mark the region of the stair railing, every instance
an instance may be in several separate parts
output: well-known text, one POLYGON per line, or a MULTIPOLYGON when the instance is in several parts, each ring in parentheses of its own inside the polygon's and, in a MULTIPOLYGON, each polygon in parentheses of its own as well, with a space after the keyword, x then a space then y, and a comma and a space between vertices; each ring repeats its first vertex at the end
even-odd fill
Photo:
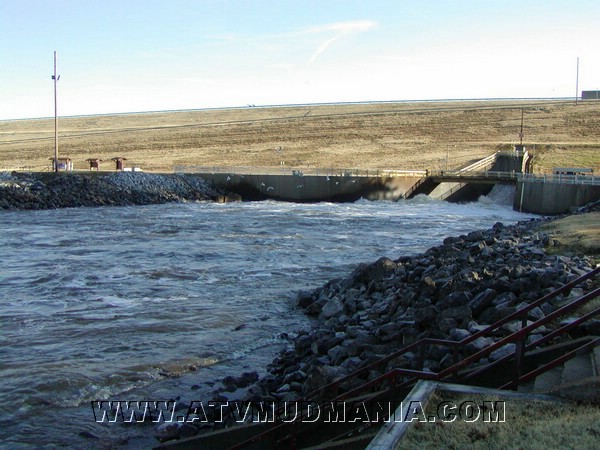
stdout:
MULTIPOLYGON (((533 371, 521 376, 523 364, 522 356, 527 349, 533 348, 600 314, 599 308, 535 341, 527 345, 526 340, 529 333, 554 320, 582 306, 600 295, 600 287, 591 291, 532 323, 527 326, 527 312, 553 299, 585 281, 596 277, 600 272, 600 266, 587 273, 481 330, 460 341, 431 338, 425 338, 413 343, 354 372, 310 393, 304 398, 297 401, 315 401, 315 399, 323 398, 324 394, 335 395, 331 402, 342 401, 373 390, 377 387, 387 383, 398 389, 410 386, 418 380, 440 380, 452 376, 456 377, 460 370, 488 355, 495 350, 509 343, 517 343, 517 350, 501 359, 511 359, 518 351, 522 357, 516 357, 516 370, 512 381, 503 386, 508 387, 518 387, 519 383, 530 379, 543 371, 533 371), (393 369, 370 381, 363 383, 358 387, 336 395, 340 385, 355 380, 386 363, 411 351, 418 355, 417 369, 393 369), (426 345, 441 345, 453 348, 454 364, 440 372, 422 371, 426 345), (474 353, 460 360, 459 350, 480 337, 496 332, 504 325, 515 320, 521 320, 521 328, 505 337, 474 353)), ((271 436, 284 435, 284 439, 290 438, 290 433, 283 431, 291 427, 291 434, 295 433, 296 421, 277 424, 273 427, 231 448, 242 448, 271 436)), ((497 362, 486 364, 477 371, 482 372, 497 362)), ((302 421, 302 413, 297 421, 302 421)))

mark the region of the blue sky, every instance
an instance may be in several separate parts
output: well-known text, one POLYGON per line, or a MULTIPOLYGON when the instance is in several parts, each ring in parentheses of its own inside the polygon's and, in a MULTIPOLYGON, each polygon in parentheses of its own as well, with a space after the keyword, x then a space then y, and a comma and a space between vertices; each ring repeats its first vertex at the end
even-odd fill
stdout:
POLYGON ((600 3, 596 0, 504 0, 500 1, 438 0, 296 0, 0 0, 0 119, 53 116, 53 50, 58 52, 59 115, 70 115, 177 109, 300 103, 455 98, 522 97, 571 97, 575 95, 576 61, 580 57, 579 89, 600 89, 600 3))

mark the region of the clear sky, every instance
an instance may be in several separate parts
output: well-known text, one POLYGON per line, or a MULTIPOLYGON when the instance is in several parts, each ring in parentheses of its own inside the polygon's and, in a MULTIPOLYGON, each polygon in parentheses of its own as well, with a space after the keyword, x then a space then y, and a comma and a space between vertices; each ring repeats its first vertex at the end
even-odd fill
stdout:
POLYGON ((53 116, 53 51, 58 52, 58 83, 59 115, 63 115, 296 103, 498 97, 575 97, 576 61, 580 58, 579 90, 600 88, 600 0, 145 0, 0 0, 0 119, 53 116))

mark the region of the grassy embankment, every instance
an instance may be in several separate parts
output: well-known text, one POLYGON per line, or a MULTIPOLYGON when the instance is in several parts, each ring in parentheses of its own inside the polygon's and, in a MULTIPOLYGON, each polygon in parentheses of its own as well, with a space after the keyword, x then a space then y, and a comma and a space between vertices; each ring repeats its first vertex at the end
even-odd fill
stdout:
MULTIPOLYGON (((103 158, 101 169, 112 170, 115 164, 109 159, 118 156, 127 158, 126 166, 140 166, 144 171, 171 172, 175 165, 220 166, 252 166, 298 168, 418 169, 455 168, 464 166, 499 149, 510 149, 519 139, 522 110, 524 114, 524 144, 535 153, 534 172, 547 173, 554 167, 592 167, 597 174, 600 170, 600 102, 582 102, 577 106, 571 101, 482 101, 478 102, 444 102, 398 103, 250 108, 75 117, 59 119, 59 156, 71 157, 77 170, 88 169, 87 158, 103 158)), ((54 119, 0 121, 0 170, 22 167, 34 171, 48 170, 49 160, 54 154, 54 119)))
MULTIPOLYGON (((506 415, 504 423, 483 422, 483 419, 472 422, 468 422, 458 419, 452 422, 416 423, 412 425, 398 447, 404 449, 421 448, 458 449, 462 448, 477 449, 502 448, 507 449, 536 448, 540 449, 559 448, 596 448, 600 434, 600 407, 592 405, 581 406, 573 404, 555 403, 536 401, 521 401, 507 399, 505 409, 506 415)), ((498 401, 502 398, 486 398, 474 395, 466 396, 441 396, 436 392, 426 408, 426 416, 438 414, 434 407, 442 401, 449 401, 458 405, 465 401, 472 401, 479 405, 486 401, 498 401)))

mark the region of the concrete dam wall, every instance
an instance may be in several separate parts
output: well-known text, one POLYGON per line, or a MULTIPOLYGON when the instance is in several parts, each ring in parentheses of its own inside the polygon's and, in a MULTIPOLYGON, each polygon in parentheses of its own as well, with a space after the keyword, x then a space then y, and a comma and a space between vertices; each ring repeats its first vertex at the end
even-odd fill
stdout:
POLYGON ((241 174, 213 173, 200 173, 196 175, 213 182, 218 186, 241 195, 244 200, 258 200, 271 199, 288 201, 305 202, 331 201, 336 202, 355 201, 361 198, 372 200, 397 200, 403 198, 405 193, 420 179, 422 175, 404 176, 388 176, 384 175, 368 176, 338 175, 241 174))
POLYGON ((571 184, 535 181, 519 181, 517 185, 513 208, 518 211, 547 215, 552 215, 568 213, 571 208, 580 207, 600 199, 600 185, 584 184, 571 184))

